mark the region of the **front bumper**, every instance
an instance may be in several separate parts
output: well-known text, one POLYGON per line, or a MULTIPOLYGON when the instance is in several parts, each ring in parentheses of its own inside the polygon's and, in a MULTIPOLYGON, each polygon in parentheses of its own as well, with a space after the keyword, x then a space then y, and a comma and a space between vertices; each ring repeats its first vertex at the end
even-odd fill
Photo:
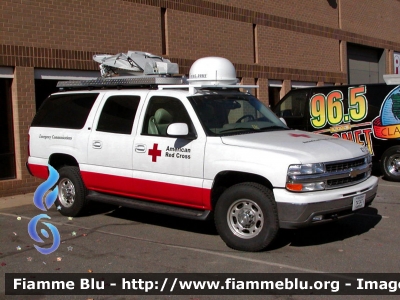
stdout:
POLYGON ((278 209, 279 223, 281 228, 298 228, 331 221, 337 219, 353 214, 356 211, 352 211, 353 197, 365 194, 365 207, 371 204, 376 195, 378 186, 378 178, 372 176, 365 181, 353 186, 331 190, 319 191, 320 192, 297 193, 290 192, 284 189, 274 189, 274 194, 278 209), (314 220, 314 216, 322 216, 322 220, 314 220))

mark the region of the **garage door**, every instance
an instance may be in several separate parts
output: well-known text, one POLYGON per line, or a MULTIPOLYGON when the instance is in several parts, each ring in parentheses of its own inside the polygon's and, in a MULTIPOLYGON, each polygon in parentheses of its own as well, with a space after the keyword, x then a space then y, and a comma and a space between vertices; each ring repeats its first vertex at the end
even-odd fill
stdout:
POLYGON ((352 44, 349 43, 347 46, 348 68, 348 76, 349 84, 372 83, 376 83, 383 82, 383 74, 385 74, 385 52, 381 49, 352 44))

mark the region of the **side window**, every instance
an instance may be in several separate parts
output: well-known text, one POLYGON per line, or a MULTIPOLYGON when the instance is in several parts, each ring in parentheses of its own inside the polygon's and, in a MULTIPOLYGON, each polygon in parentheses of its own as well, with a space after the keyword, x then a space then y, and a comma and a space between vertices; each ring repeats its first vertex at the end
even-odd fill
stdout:
POLYGON ((303 117, 305 112, 305 108, 307 107, 307 95, 309 90, 294 90, 281 102, 280 102, 278 106, 275 110, 275 113, 280 117, 286 118, 287 117, 303 117))
POLYGON ((98 131, 114 133, 123 134, 131 134, 132 128, 140 98, 139 96, 131 96, 124 95, 120 96, 112 96, 107 99, 105 104, 102 110, 96 130, 98 131))
POLYGON ((150 99, 145 116, 142 132, 142 134, 149 135, 167 136, 167 128, 170 124, 175 123, 186 123, 189 128, 189 132, 194 132, 194 128, 191 121, 189 116, 184 106, 181 101, 175 98, 169 97, 159 96, 155 96, 150 99))
POLYGON ((98 96, 98 93, 86 93, 82 94, 69 94, 53 95, 46 99, 41 106, 33 120, 31 126, 36 127, 49 127, 75 129, 82 129, 94 103, 98 96))

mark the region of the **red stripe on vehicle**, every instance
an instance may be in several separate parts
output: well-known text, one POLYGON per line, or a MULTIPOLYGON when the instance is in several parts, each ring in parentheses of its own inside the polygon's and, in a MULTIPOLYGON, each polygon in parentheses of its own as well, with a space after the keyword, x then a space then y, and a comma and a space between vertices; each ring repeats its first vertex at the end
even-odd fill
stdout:
MULTIPOLYGON (((90 190, 118 195, 132 198, 143 199, 177 205, 200 209, 211 210, 211 190, 202 188, 169 183, 146 180, 140 179, 82 171, 81 175, 86 187, 90 190)), ((44 179, 48 179, 48 167, 43 165, 27 164, 33 176, 44 179)))
POLYGON ((143 199, 171 204, 178 205, 200 209, 211 210, 210 198, 211 190, 197 187, 161 182, 132 178, 82 171, 81 173, 84 183, 88 189, 100 192, 109 193, 132 198, 143 199))
POLYGON ((47 165, 40 165, 32 164, 28 164, 28 167, 32 175, 39 178, 43 179, 47 179, 49 175, 48 169, 47 165))

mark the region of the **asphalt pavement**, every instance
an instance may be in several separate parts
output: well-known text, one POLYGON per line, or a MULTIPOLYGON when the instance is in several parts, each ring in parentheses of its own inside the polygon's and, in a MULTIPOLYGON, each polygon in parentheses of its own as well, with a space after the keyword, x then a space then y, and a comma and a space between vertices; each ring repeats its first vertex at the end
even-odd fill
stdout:
MULTIPOLYGON (((57 228, 61 237, 61 242, 56 251, 46 256, 35 249, 35 244, 28 232, 28 224, 36 216, 43 212, 33 205, 33 194, 20 195, 0 198, 0 298, 14 299, 226 299, 327 299, 333 296, 251 296, 245 297, 237 295, 225 296, 188 295, 182 296, 171 295, 145 296, 98 296, 94 295, 74 296, 4 296, 5 273, 169 273, 319 273, 400 273, 400 237, 399 233, 400 223, 400 183, 390 182, 380 179, 378 193, 372 205, 351 217, 330 224, 297 230, 282 230, 274 244, 265 251, 256 253, 251 253, 236 251, 227 247, 218 235, 212 222, 195 221, 102 204, 91 205, 88 213, 81 217, 71 218, 63 216, 53 207, 47 213, 52 219, 48 221, 57 228)), ((376 299, 376 296, 335 296, 335 299, 376 299)), ((385 298, 394 298, 399 296, 392 295, 385 298)))

